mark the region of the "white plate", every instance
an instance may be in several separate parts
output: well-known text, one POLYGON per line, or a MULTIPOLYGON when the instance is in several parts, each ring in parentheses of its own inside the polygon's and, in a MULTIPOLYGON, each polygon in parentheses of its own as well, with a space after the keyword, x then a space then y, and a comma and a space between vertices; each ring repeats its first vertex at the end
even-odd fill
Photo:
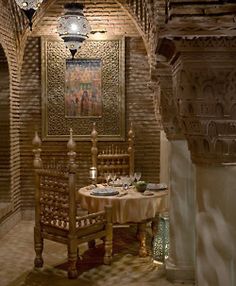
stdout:
POLYGON ((98 196, 113 196, 118 194, 120 193, 116 190, 111 188, 97 188, 93 189, 90 193, 91 195, 98 196))
POLYGON ((168 188, 166 184, 164 183, 157 184, 155 183, 148 183, 147 188, 149 190, 163 190, 168 188))

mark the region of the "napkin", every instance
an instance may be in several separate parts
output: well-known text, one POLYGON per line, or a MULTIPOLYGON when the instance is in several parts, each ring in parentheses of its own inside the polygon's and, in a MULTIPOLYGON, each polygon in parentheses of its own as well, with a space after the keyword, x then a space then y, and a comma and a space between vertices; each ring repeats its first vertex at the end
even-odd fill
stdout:
POLYGON ((128 194, 128 192, 122 192, 124 193, 120 193, 116 196, 118 197, 122 197, 128 194))
POLYGON ((149 191, 145 191, 141 194, 144 196, 150 196, 154 195, 154 193, 149 191))

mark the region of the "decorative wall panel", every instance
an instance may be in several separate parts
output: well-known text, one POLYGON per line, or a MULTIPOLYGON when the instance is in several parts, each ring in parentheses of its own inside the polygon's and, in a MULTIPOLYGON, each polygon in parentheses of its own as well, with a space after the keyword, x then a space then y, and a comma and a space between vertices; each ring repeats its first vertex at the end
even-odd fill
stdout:
POLYGON ((86 41, 76 55, 75 59, 100 60, 102 69, 101 82, 102 114, 97 117, 92 116, 80 117, 67 117, 65 111, 65 79, 66 63, 70 57, 69 51, 66 50, 63 42, 57 39, 46 37, 42 39, 42 84, 43 90, 42 95, 43 125, 42 134, 44 140, 67 140, 70 128, 73 128, 74 133, 77 140, 90 140, 90 135, 92 128, 92 123, 96 122, 97 128, 100 135, 100 140, 108 141, 119 140, 124 140, 125 134, 125 111, 124 102, 125 98, 124 89, 125 85, 124 80, 124 57, 125 47, 124 38, 94 41, 96 40, 90 40, 86 41))

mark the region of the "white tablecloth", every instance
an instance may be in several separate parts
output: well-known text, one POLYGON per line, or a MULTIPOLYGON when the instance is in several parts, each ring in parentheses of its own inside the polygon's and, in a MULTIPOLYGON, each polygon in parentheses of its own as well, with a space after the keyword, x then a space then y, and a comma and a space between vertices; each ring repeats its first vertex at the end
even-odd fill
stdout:
MULTIPOLYGON (((167 196, 168 192, 167 190, 159 191, 152 191, 153 195, 149 196, 145 196, 141 193, 137 192, 135 188, 130 188, 127 195, 121 197, 117 196, 97 196, 91 195, 91 187, 83 187, 78 192, 78 200, 82 208, 87 209, 90 213, 100 211, 104 209, 105 205, 112 205, 113 209, 112 220, 113 218, 113 223, 117 223, 121 224, 134 222, 135 223, 141 222, 155 217, 158 213, 163 212, 167 210, 167 196)), ((120 192, 125 192, 120 188, 115 188, 120 192)), ((101 184, 99 187, 103 187, 101 184)))

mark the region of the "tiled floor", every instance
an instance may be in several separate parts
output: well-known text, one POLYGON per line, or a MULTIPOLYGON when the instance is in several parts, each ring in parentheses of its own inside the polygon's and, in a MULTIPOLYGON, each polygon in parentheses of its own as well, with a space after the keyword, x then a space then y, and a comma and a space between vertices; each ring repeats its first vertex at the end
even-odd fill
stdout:
MULTIPOLYGON (((145 258, 141 258, 135 255, 127 253, 115 255, 113 261, 112 266, 101 265, 86 271, 81 274, 77 280, 68 280, 66 276, 66 272, 55 268, 55 266, 66 261, 66 246, 48 241, 45 241, 44 254, 44 258, 45 264, 43 269, 39 271, 33 270, 34 249, 33 246, 33 222, 29 221, 22 221, 16 226, 0 240, 0 286, 49 286, 98 286, 124 285, 131 286, 168 286, 173 285, 166 281, 163 270, 159 269, 152 261, 150 257, 145 258)), ((86 251, 86 245, 85 244, 80 251, 86 251)))

